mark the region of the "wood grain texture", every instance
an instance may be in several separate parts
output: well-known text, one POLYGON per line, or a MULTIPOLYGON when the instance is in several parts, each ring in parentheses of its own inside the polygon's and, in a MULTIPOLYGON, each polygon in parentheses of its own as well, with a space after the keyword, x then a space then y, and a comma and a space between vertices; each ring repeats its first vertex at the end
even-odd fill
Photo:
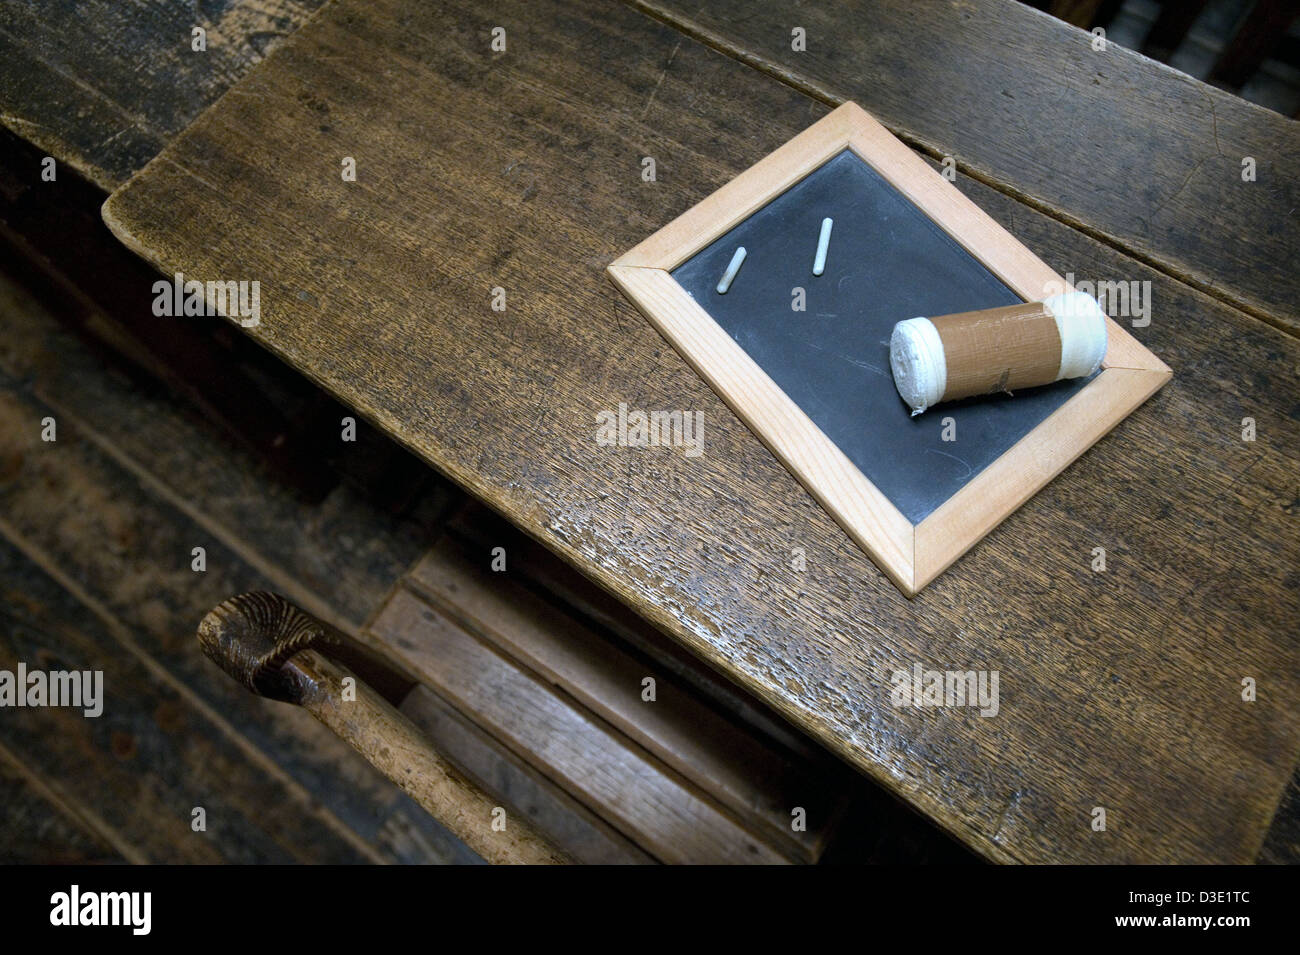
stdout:
POLYGON ((434 691, 658 860, 665 863, 776 864, 788 861, 780 852, 704 794, 583 709, 572 704, 537 677, 515 665, 435 611, 419 595, 403 588, 397 590, 371 626, 377 637, 397 649, 413 665, 420 682, 434 691))
POLYGON ((209 0, 197 5, 159 0, 93 0, 86 2, 11 0, 0 6, 0 122, 110 191, 160 151, 164 144, 311 15, 323 0, 209 0), (198 25, 206 30, 206 51, 191 50, 192 29, 198 25))
POLYGON ((559 848, 581 863, 597 865, 652 864, 652 859, 555 785, 424 686, 415 686, 399 708, 448 760, 483 789, 499 797, 502 805, 523 814, 559 848))
POLYGON ((125 862, 124 856, 116 850, 98 828, 98 820, 87 819, 79 807, 73 804, 0 742, 0 804, 6 809, 0 823, 0 864, 10 865, 53 864, 104 864, 125 862))
POLYGON ((507 576, 470 563, 462 549, 443 542, 413 567, 405 582, 433 606, 501 653, 563 691, 726 807, 750 827, 803 861, 816 862, 844 808, 845 794, 836 791, 834 775, 826 775, 717 713, 665 670, 648 665, 512 582, 507 576), (806 831, 793 832, 790 812, 798 805, 806 811, 806 831), (655 699, 647 702, 642 696, 646 677, 654 679, 655 699))
POLYGON ((1241 861, 1253 858, 1299 753, 1296 621, 1299 617, 1300 342, 966 176, 957 187, 1055 269, 1152 282, 1154 320, 1133 333, 1180 374, 912 604, 903 599, 787 472, 600 275, 606 264, 826 113, 821 104, 626 8, 584 2, 505 5, 495 11, 390 1, 331 5, 107 203, 106 217, 119 236, 165 271, 263 281, 263 323, 255 336, 832 749, 994 860, 1241 861), (1004 697, 998 718, 892 706, 889 673, 916 664, 1001 671, 1004 697), (706 454, 596 447, 594 415, 623 401, 636 408, 697 408, 707 419, 706 454), (487 46, 492 25, 506 25, 515 45, 495 59, 487 46), (1248 674, 1269 690, 1251 705, 1240 702, 1240 680, 1248 674), (1099 803, 1111 808, 1108 833, 1092 832, 1089 812, 1099 803), (339 156, 358 158, 358 182, 340 182, 339 156), (643 155, 658 157, 658 182, 639 179, 643 155), (509 289, 507 312, 491 311, 492 287, 509 289), (1108 550, 1107 572, 1088 569, 1096 546, 1108 550), (1258 424, 1255 442, 1240 439, 1245 416, 1258 424), (792 569, 791 548, 803 547, 808 569, 792 569))
MULTIPOLYGON (((1117 46, 1095 52, 1091 35, 1012 0, 863 0, 795 8, 775 0, 708 0, 634 0, 635 7, 831 106, 854 99, 909 143, 933 157, 954 156, 960 170, 1170 275, 1291 332, 1300 332, 1300 275, 1293 266, 1300 246, 1300 180, 1287 172, 1289 158, 1300 153, 1300 124, 1117 46), (791 30, 798 25, 807 31, 806 51, 791 50, 791 30), (1256 160, 1257 180, 1242 181, 1244 157, 1256 160)), ((1088 268, 1088 277, 1115 278, 1088 268)))
POLYGON ((6 709, 0 727, 0 747, 70 805, 77 805, 98 836, 129 863, 358 863, 373 858, 359 843, 349 841, 303 791, 273 774, 216 721, 189 706, 184 694, 135 656, 123 650, 112 630, 73 598, 62 585, 4 539, 0 544, 0 668, 12 671, 20 660, 33 669, 100 670, 103 674, 104 710, 96 719, 65 707, 6 709), (192 831, 191 811, 198 806, 206 811, 207 831, 192 831))
MULTIPOLYGON (((93 360, 79 354, 77 341, 54 333, 38 338, 43 323, 34 302, 0 280, 0 476, 0 536, 61 581, 71 596, 100 616, 109 635, 103 653, 131 657, 170 693, 159 734, 182 751, 188 736, 220 729, 223 744, 244 755, 250 767, 228 780, 228 799, 259 798, 275 784, 306 804, 356 860, 416 862, 450 861, 469 857, 462 846, 348 748, 303 713, 273 707, 235 690, 182 637, 207 610, 224 597, 266 583, 249 561, 251 547, 229 547, 181 507, 182 492, 169 497, 133 455, 150 440, 166 440, 177 412, 158 397, 132 412, 131 390, 120 381, 95 388, 93 360), (208 570, 199 574, 190 569, 192 547, 205 546, 208 570), (41 421, 50 416, 57 422, 57 442, 41 441, 41 421), (102 401, 87 424, 74 410, 85 411, 89 396, 102 401), (59 406, 45 405, 32 391, 48 389, 58 396, 59 406), (102 433, 95 430, 100 414, 110 419, 102 433), (62 379, 51 368, 81 375, 62 379)), ((88 789, 82 795, 98 812, 148 813, 130 804, 114 805, 120 793, 88 789)), ((200 456, 169 478, 205 470, 200 456)), ((196 457, 206 449, 197 439, 187 448, 196 457)), ((23 583, 8 581, 12 593, 22 592, 23 583)), ((138 745, 147 749, 158 745, 142 736, 138 745)), ((183 432, 196 439, 203 433, 197 429, 183 432)), ((172 461, 185 460, 174 448, 172 461)), ((199 478, 190 491, 206 486, 199 478)), ((275 578, 293 578, 282 570, 275 578)))

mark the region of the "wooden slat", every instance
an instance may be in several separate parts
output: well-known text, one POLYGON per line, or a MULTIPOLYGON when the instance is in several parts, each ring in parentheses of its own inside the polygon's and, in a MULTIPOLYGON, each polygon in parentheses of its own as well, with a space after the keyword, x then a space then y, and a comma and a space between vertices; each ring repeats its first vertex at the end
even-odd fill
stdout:
POLYGON ((660 861, 671 863, 774 863, 784 861, 780 855, 720 811, 694 789, 588 715, 451 623, 411 592, 399 588, 371 626, 377 637, 400 649, 425 684, 641 846, 660 861))
POLYGON ((463 552, 445 543, 429 552, 411 571, 409 581, 442 612, 568 694, 726 806, 752 828, 810 862, 818 859, 844 801, 808 764, 799 763, 726 720, 677 683, 668 672, 648 666, 511 582, 509 575, 491 573, 469 563, 463 552), (790 814, 796 806, 805 809, 808 831, 793 833, 790 814), (654 678, 657 696, 653 704, 642 699, 642 679, 654 678))
POLYGON ((1246 84, 1277 47, 1300 11, 1293 0, 1255 0, 1244 20, 1238 25, 1210 72, 1210 81, 1238 89, 1246 84))
MULTIPOLYGON (((704 5, 678 0, 632 0, 637 8, 829 104, 855 100, 896 133, 934 157, 954 156, 960 170, 1077 227, 1165 272, 1293 333, 1300 333, 1300 273, 1292 265, 1296 258, 1300 180, 1286 172, 1289 157, 1300 154, 1300 127, 1281 116, 1111 44, 1103 53, 1092 49, 1092 36, 1013 0, 924 0, 912 3, 866 0, 800 7, 796 12, 778 0, 725 0, 704 5), (791 51, 792 27, 807 30, 807 50, 791 51), (1242 158, 1256 159, 1257 180, 1242 181, 1242 158)), ((1097 280, 1128 277, 1079 268, 1079 275, 1097 280)))
POLYGON ((75 804, 92 808, 114 848, 130 861, 163 863, 358 862, 372 858, 360 845, 349 842, 310 801, 306 792, 269 773, 225 729, 189 705, 184 695, 121 646, 116 636, 28 558, 0 538, 0 668, 13 671, 21 660, 31 668, 103 671, 104 711, 97 719, 65 707, 6 709, 0 725, 0 747, 75 804), (206 809, 207 831, 191 830, 191 811, 197 806, 206 809))
POLYGON ((1160 4, 1159 13, 1143 41, 1141 52, 1145 55, 1166 62, 1183 41, 1191 27, 1205 7, 1207 0, 1167 0, 1160 4))
MULTIPOLYGON (((472 858, 462 846, 330 732, 299 710, 259 700, 240 688, 202 656, 192 634, 196 622, 211 607, 232 594, 268 585, 264 578, 87 439, 73 418, 39 402, 3 370, 22 341, 8 334, 0 366, 0 461, 4 462, 0 494, 0 534, 57 579, 98 616, 113 635, 113 654, 127 656, 168 689, 167 718, 175 721, 174 742, 182 750, 190 733, 179 731, 194 722, 193 732, 220 732, 222 745, 249 763, 229 779, 231 801, 271 786, 278 799, 299 799, 313 820, 310 839, 323 839, 316 828, 330 832, 340 858, 380 861, 446 861, 472 858), (190 569, 192 547, 206 547, 207 570, 199 574, 190 569), (404 820, 422 841, 403 838, 387 824, 404 820), (42 420, 56 419, 57 441, 41 441, 42 420)), ((0 327, 10 330, 11 301, 0 297, 0 327)))
MULTIPOLYGON (((198 418, 171 394, 128 376, 55 318, 41 303, 11 280, 0 278, 0 370, 25 384, 35 398, 153 495, 230 549, 281 592, 317 616, 345 630, 359 627, 381 604, 395 580, 422 554, 453 494, 449 488, 428 487, 419 511, 404 519, 394 518, 347 483, 337 486, 319 505, 303 500, 294 487, 278 482, 255 456, 232 443, 209 422, 198 418)), ((364 454, 357 446, 337 441, 337 455, 364 454)), ((338 439, 338 421, 328 423, 332 437, 338 439)))
POLYGON ((508 571, 491 576, 499 597, 510 595, 518 584, 548 605, 558 608, 573 627, 593 633, 667 677, 674 686, 700 700, 801 767, 800 772, 824 781, 826 787, 845 794, 848 802, 820 863, 975 862, 977 857, 881 788, 861 778, 760 701, 713 669, 704 667, 698 658, 551 553, 479 504, 467 504, 449 521, 447 547, 453 543, 465 559, 480 566, 490 566, 495 548, 502 547, 508 556, 508 571), (502 577, 507 575, 512 585, 502 586, 502 577))
POLYGON ((126 862, 125 857, 114 848, 95 820, 87 820, 83 807, 71 805, 0 742, 0 804, 5 808, 0 823, 0 864, 100 864, 126 862))
POLYGON ((818 774, 829 773, 830 756, 778 714, 716 670, 702 666, 696 656, 555 555, 480 504, 471 501, 449 520, 448 531, 468 553, 489 561, 494 547, 503 546, 509 555, 509 572, 514 580, 564 606, 567 612, 586 625, 610 636, 668 672, 678 682, 736 722, 749 727, 804 762, 818 767, 818 774))
MULTIPOLYGON (((627 8, 579 2, 445 8, 398 1, 342 3, 326 8, 106 205, 115 232, 166 272, 263 280, 263 323, 254 335, 822 742, 995 860, 1251 860, 1300 753, 1300 663, 1291 634, 1300 612, 1294 475, 1300 470, 1300 342, 966 176, 956 185, 1057 271, 1151 283, 1152 324, 1131 331, 1175 370, 1175 380, 990 535, 914 602, 909 604, 600 274, 606 264, 824 114, 824 106, 627 8), (891 706, 889 674, 914 665, 1000 670, 1006 696, 996 719, 891 706), (623 402, 649 409, 695 409, 705 415, 705 455, 596 447, 595 414, 623 402), (1089 810, 1103 800, 1125 821, 1100 837, 1089 828, 1089 810), (493 60, 486 40, 493 25, 506 25, 514 53, 493 60), (1276 690, 1243 706, 1238 683, 1245 674, 1276 690), (338 156, 358 158, 358 182, 340 181, 338 156), (658 182, 640 180, 642 155, 657 156, 658 182), (508 289, 507 312, 491 311, 491 288, 508 289), (1096 546, 1110 554, 1105 574, 1089 570, 1096 546), (1245 416, 1257 419, 1257 441, 1241 441, 1245 416), (803 548, 808 570, 792 568, 792 548, 803 548)), ((1054 170, 1052 181, 1069 190, 1072 171, 1054 170)))
POLYGON ((503 805, 526 815, 545 836, 579 862, 599 865, 652 863, 652 859, 555 785, 476 726, 423 685, 417 685, 399 707, 432 741, 436 749, 481 787, 502 800, 503 805))

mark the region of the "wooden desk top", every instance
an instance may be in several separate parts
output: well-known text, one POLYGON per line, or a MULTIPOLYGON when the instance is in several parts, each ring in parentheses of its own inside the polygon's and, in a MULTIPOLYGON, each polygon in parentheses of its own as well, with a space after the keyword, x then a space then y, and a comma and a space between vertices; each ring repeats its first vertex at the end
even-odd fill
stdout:
POLYGON ((970 22, 944 4, 864 5, 863 21, 893 31, 894 45, 835 33, 842 50, 829 61, 766 53, 706 17, 583 2, 506 5, 490 16, 470 4, 453 15, 393 0, 330 5, 113 197, 105 214, 117 233, 166 272, 263 281, 263 325, 252 334, 832 748, 997 861, 1245 861, 1253 858, 1298 755, 1300 347, 1291 333, 1296 236, 1283 178, 1201 180, 1227 159, 1225 128, 1269 169, 1298 152, 1296 126, 1113 48, 1088 84, 1070 81, 1088 51, 1082 34, 1007 3, 964 4, 974 18, 1000 16, 994 37, 946 40, 970 59, 925 54, 935 32, 970 22), (878 64, 838 74, 845 91, 928 152, 958 156, 962 190, 1062 273, 1152 284, 1153 323, 1134 332, 1175 369, 1176 379, 914 601, 905 600, 601 275, 607 262, 825 113, 839 95, 820 86, 819 72, 847 62, 878 64), (1123 128, 1091 127, 1100 143, 1144 134, 1157 170, 1081 161, 1048 177, 1041 162, 1043 124, 1068 125, 1135 101, 1130 83, 1141 68, 1143 81, 1210 105, 1218 149, 1167 104, 1123 128), (889 673, 915 665, 1000 671, 1002 702, 998 717, 893 707, 889 673), (595 447, 594 414, 618 406, 702 411, 708 427, 704 456, 595 447), (1006 29, 1039 39, 1019 51, 1034 79, 996 89, 1006 29), (1129 214, 1146 206, 1167 230, 1142 234, 1129 214), (507 27, 509 51, 494 56, 487 45, 493 25, 507 27), (340 181, 340 157, 357 158, 357 183, 340 181), (1184 207, 1203 185, 1214 215, 1184 207), (644 155, 657 158, 658 182, 640 180, 644 155), (1091 572, 1093 548, 1107 548, 1107 572, 1091 572), (1260 687, 1255 703, 1240 700, 1245 676, 1260 687), (507 289, 507 311, 490 309, 495 286, 507 289), (1090 828, 1096 806, 1107 808, 1107 832, 1090 828), (1257 440, 1241 441, 1245 416, 1256 419, 1257 440), (792 549, 804 548, 807 570, 791 569, 792 549), (953 90, 948 112, 924 106, 953 90))

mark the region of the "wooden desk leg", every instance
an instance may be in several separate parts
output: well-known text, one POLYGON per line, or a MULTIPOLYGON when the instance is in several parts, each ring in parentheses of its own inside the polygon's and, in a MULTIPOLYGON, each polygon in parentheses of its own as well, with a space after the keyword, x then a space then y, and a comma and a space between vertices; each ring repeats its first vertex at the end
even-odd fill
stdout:
POLYGON ((258 592, 237 596, 218 605, 199 624, 198 637, 204 653, 230 675, 258 695, 302 706, 357 750, 474 851, 493 864, 563 864, 573 861, 538 834, 527 820, 515 813, 500 831, 493 829, 495 801, 444 760, 417 727, 370 685, 337 660, 356 653, 344 637, 277 594, 258 592))

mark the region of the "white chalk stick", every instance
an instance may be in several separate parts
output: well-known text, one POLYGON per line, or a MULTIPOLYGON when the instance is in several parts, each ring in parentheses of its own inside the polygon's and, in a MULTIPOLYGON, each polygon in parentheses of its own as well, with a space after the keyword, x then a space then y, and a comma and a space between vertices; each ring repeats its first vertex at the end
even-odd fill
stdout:
POLYGON ((813 275, 818 276, 823 275, 828 247, 833 224, 833 220, 829 217, 823 219, 813 268, 813 275))
POLYGON ((745 247, 739 246, 736 250, 725 272, 717 285, 716 290, 719 294, 726 294, 745 259, 747 253, 745 247))

